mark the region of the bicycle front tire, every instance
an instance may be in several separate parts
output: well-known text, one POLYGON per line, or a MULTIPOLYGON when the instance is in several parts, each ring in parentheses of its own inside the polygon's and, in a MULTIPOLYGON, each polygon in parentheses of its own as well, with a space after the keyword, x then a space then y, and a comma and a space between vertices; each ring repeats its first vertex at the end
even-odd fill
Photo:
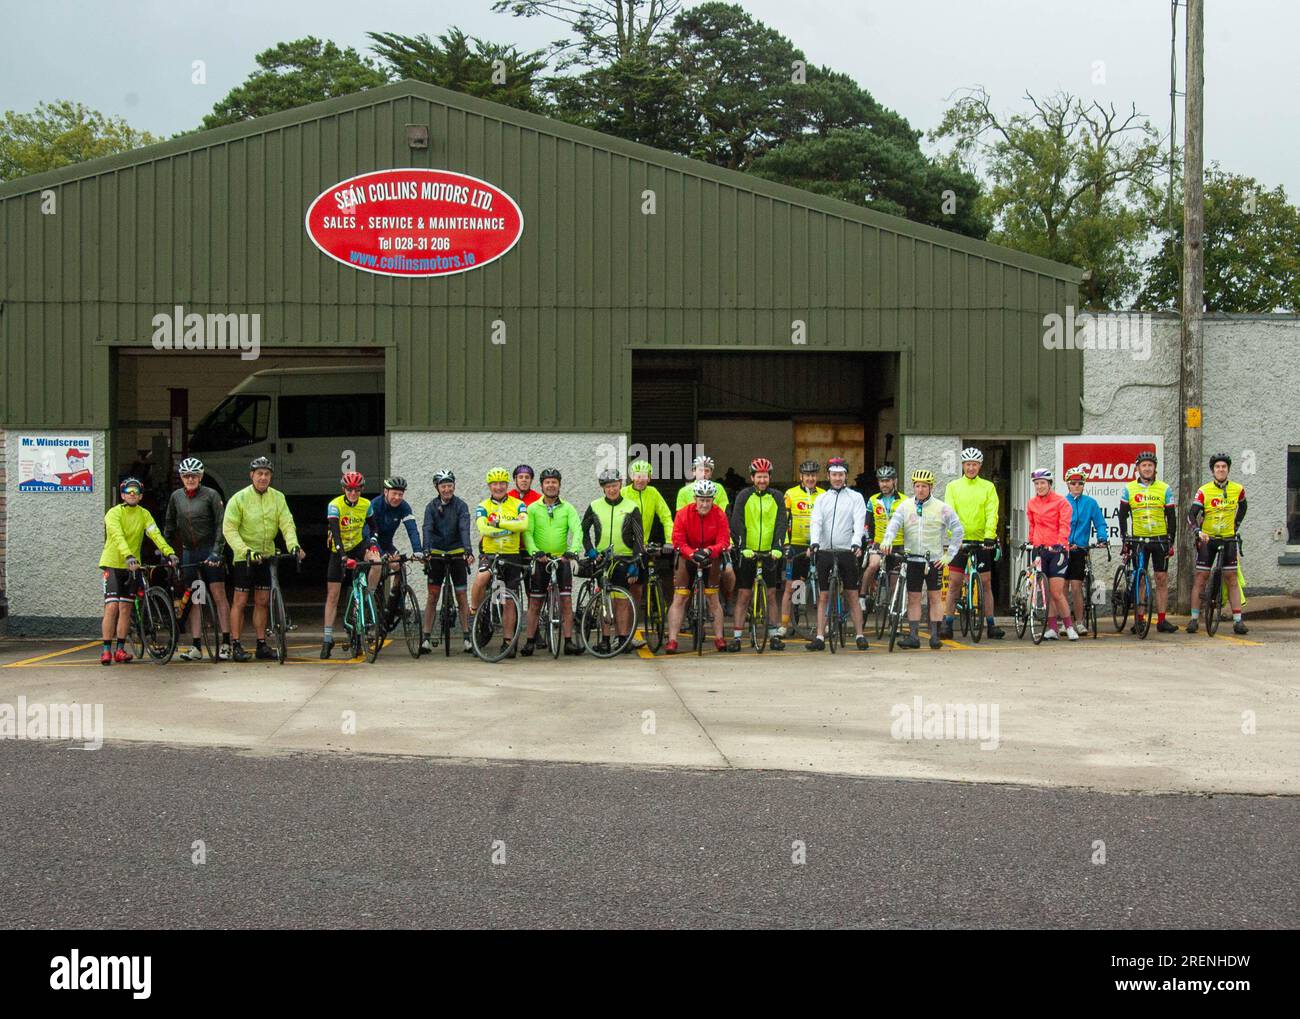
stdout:
POLYGON ((274 641, 275 651, 279 664, 284 665, 287 657, 287 616, 281 590, 276 586, 271 590, 269 619, 271 631, 274 641))
POLYGON ((175 612, 169 592, 160 587, 154 586, 147 589, 142 603, 143 643, 145 653, 157 664, 165 664, 170 661, 176 649, 177 635, 175 612))
POLYGON ((492 663, 501 661, 515 648, 522 630, 522 614, 518 595, 513 589, 504 588, 495 592, 489 591, 476 611, 472 631, 472 645, 477 656, 484 661, 492 663), (505 640, 504 623, 506 609, 513 606, 516 623, 509 640, 505 640), (503 639, 499 645, 493 647, 498 631, 503 639))

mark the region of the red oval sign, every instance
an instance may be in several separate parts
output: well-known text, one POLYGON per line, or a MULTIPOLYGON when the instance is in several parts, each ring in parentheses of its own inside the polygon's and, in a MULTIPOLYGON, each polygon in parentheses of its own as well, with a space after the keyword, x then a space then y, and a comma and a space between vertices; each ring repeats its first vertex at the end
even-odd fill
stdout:
POLYGON ((341 182, 325 190, 309 205, 305 220, 309 238, 326 255, 350 267, 377 274, 404 277, 448 276, 480 267, 505 255, 522 235, 523 219, 521 209, 509 195, 485 181, 452 171, 415 168, 368 172, 341 182))

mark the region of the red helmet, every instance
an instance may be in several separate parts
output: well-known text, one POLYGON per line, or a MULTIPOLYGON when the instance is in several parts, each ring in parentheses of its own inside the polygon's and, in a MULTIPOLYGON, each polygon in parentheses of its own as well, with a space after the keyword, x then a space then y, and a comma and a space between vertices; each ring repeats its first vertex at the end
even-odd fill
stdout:
POLYGON ((770 473, 772 470, 772 465, 771 461, 763 457, 758 457, 751 462, 750 469, 751 474, 759 472, 766 472, 770 473))
POLYGON ((364 476, 360 473, 355 471, 350 471, 343 474, 341 481, 341 487, 345 489, 353 488, 360 489, 364 488, 365 482, 364 476))

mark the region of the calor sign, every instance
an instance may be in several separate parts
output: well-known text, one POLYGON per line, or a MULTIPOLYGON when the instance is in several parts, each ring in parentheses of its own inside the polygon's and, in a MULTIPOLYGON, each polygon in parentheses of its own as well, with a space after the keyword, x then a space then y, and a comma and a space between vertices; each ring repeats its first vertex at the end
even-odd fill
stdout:
POLYGON ((453 171, 416 168, 374 171, 335 184, 314 199, 306 212, 306 230, 313 243, 328 256, 348 266, 370 273, 402 277, 448 276, 480 268, 502 257, 518 242, 523 230, 522 212, 512 197, 488 182, 453 171))

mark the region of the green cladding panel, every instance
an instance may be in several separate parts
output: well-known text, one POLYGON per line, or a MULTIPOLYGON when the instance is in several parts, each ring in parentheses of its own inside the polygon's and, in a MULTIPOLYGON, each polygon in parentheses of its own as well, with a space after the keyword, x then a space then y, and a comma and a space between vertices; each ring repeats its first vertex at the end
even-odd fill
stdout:
POLYGON ((188 313, 260 313, 262 346, 383 346, 388 350, 389 427, 400 429, 626 430, 630 426, 629 347, 832 352, 901 351, 903 430, 954 434, 1026 434, 1078 430, 1081 383, 1078 356, 1043 350, 1043 316, 1075 301, 1079 272, 1068 267, 419 83, 401 83, 0 185, 0 420, 8 425, 108 427, 110 347, 150 345, 153 316, 181 304, 188 313), (325 257, 307 238, 303 222, 308 203, 331 184, 367 171, 411 165, 450 169, 488 180, 515 198, 525 217, 522 237, 510 254, 480 269, 442 278, 395 279, 357 271, 325 257), (429 125, 429 149, 407 148, 406 124, 429 125), (57 212, 42 214, 42 192, 53 192, 57 212), (505 323, 505 343, 492 343, 495 322, 505 323))

